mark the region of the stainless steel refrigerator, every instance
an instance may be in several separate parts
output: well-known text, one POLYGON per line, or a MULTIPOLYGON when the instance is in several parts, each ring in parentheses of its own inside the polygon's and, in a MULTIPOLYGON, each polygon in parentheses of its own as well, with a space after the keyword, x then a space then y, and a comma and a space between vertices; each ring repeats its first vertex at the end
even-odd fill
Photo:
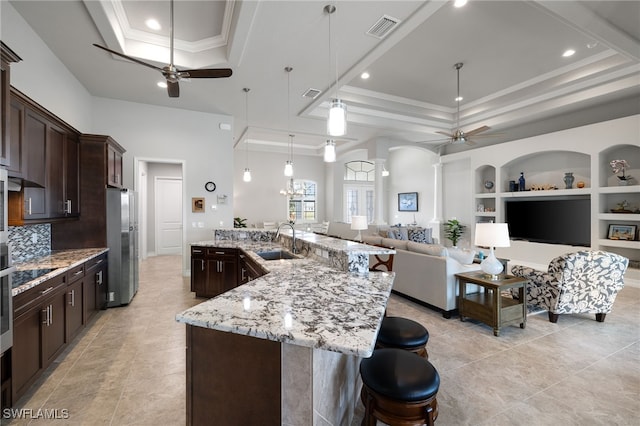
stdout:
POLYGON ((109 248, 108 259, 108 307, 114 307, 129 304, 138 289, 138 231, 136 209, 136 196, 135 192, 125 189, 108 188, 107 193, 107 243, 109 248))

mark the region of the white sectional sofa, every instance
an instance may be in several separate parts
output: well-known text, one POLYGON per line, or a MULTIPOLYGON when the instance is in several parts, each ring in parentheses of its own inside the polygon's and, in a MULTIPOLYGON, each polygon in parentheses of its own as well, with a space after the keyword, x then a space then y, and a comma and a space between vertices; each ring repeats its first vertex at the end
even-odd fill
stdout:
POLYGON ((395 247, 396 251, 393 267, 396 277, 394 281, 393 291, 409 297, 442 311, 445 318, 450 318, 452 313, 457 307, 457 301, 458 287, 455 276, 456 273, 467 272, 481 269, 480 265, 472 263, 475 252, 454 251, 436 244, 427 244, 409 241, 386 238, 374 235, 363 236, 363 242, 388 247, 395 247))

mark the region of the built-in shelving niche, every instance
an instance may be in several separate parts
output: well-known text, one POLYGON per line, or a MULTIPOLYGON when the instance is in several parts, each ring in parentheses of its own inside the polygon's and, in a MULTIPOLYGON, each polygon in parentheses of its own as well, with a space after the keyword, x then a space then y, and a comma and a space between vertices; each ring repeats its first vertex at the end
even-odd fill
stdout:
MULTIPOLYGON (((566 172, 572 172, 574 177, 573 189, 577 188, 578 182, 582 182, 585 188, 591 188, 591 160, 589 154, 569 151, 548 151, 540 153, 532 154, 517 158, 506 164, 502 167, 500 190, 504 192, 509 192, 509 180, 517 183, 522 171, 526 182, 525 187, 529 189, 536 185, 544 186, 551 185, 560 190, 566 189, 564 178, 566 172)), ((529 196, 535 196, 536 191, 529 191, 529 196)))

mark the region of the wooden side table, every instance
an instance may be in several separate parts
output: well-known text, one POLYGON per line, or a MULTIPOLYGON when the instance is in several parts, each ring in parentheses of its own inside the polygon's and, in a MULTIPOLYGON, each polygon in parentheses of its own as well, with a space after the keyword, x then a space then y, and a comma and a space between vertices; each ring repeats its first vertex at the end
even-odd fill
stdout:
POLYGON ((523 330, 526 325, 526 288, 528 279, 505 274, 493 281, 486 273, 479 271, 474 272, 455 274, 459 285, 459 301, 458 306, 461 321, 465 321, 465 317, 473 318, 493 327, 495 337, 499 336, 500 328, 504 326, 518 323, 523 330), (519 300, 501 296, 502 292, 512 288, 519 289, 519 300), (474 284, 483 288, 485 292, 467 293, 467 284, 474 284))

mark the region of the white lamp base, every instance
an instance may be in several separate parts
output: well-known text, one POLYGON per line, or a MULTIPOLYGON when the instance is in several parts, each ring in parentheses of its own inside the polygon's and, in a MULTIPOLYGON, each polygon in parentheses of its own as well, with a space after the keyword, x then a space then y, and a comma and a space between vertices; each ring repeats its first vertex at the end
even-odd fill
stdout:
POLYGON ((494 280, 498 279, 498 275, 502 272, 504 268, 502 263, 496 258, 494 252, 493 247, 491 247, 489 256, 481 262, 481 270, 485 273, 491 276, 491 279, 494 280))

